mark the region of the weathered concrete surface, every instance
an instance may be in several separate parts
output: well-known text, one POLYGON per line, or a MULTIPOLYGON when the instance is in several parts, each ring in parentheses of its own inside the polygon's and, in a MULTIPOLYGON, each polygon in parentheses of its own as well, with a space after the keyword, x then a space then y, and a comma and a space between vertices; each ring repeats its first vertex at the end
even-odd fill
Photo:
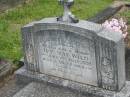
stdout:
POLYGON ((64 88, 52 86, 47 84, 36 83, 32 82, 34 83, 31 83, 28 85, 14 96, 12 97, 87 97, 82 95, 81 96, 80 92, 69 91, 69 90, 64 88))
POLYGON ((13 97, 13 95, 14 95, 18 92, 23 88, 25 88, 23 87, 27 85, 28 84, 19 83, 21 84, 16 84, 15 77, 14 76, 10 76, 8 80, 7 78, 4 83, 5 84, 1 83, 2 84, 0 88, 0 97, 13 97))
POLYGON ((126 76, 127 80, 130 80, 130 57, 128 57, 126 61, 126 76))
MULTIPOLYGON (((52 86, 56 86, 60 89, 61 87, 73 90, 74 91, 81 91, 79 92, 87 96, 88 97, 94 97, 92 96, 101 97, 129 97, 130 95, 130 82, 128 81, 126 81, 126 85, 121 89, 122 90, 118 92, 114 91, 111 91, 107 90, 92 86, 88 85, 83 85, 85 84, 78 83, 71 81, 70 81, 63 79, 61 81, 61 78, 52 77, 48 75, 42 74, 33 74, 33 71, 32 73, 23 68, 22 68, 18 70, 17 73, 16 77, 17 81, 19 84, 22 83, 38 82, 43 83, 41 84, 46 84, 52 86)), ((16 95, 19 95, 20 95, 25 92, 25 94, 26 94, 25 90, 28 90, 26 89, 24 90, 23 89, 22 93, 16 95)), ((28 96, 29 94, 27 96, 27 97, 31 97, 32 96, 28 96)), ((43 96, 38 96, 41 97, 45 97, 43 96)), ((47 96, 50 97, 54 97, 52 96, 47 96)), ((18 96, 14 96, 16 97, 18 96)), ((58 97, 57 95, 56 97, 58 97)), ((43 89, 44 91, 44 88, 43 89)))
POLYGON ((50 85, 41 83, 37 83, 33 82, 31 83, 21 90, 20 92, 16 93, 17 94, 13 96, 13 97, 130 97, 130 91, 129 93, 130 89, 130 82, 127 82, 127 84, 125 88, 121 90, 123 91, 119 92, 111 92, 108 94, 107 95, 107 91, 104 90, 103 92, 106 92, 106 95, 102 96, 95 95, 95 96, 94 95, 84 94, 79 93, 81 92, 71 91, 65 88, 57 87, 50 85))

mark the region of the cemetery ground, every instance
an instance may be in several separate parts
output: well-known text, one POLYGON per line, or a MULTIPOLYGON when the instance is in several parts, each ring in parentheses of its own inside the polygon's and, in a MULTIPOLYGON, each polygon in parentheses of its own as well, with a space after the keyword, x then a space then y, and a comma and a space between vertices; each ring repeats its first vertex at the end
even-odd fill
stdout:
MULTIPOLYGON (((48 17, 58 16, 62 14, 63 9, 62 7, 58 5, 57 0, 32 0, 17 6, 13 8, 7 9, 4 12, 3 9, 0 15, 0 66, 2 63, 7 64, 5 63, 10 63, 12 66, 12 68, 10 72, 12 73, 20 67, 19 62, 19 61, 23 55, 22 54, 22 50, 21 35, 20 31, 22 26, 32 21, 39 20, 43 18, 48 17)), ((86 19, 90 18, 95 15, 99 12, 101 11, 111 4, 114 0, 76 0, 74 7, 73 6, 72 11, 78 18, 82 19, 86 19)), ((0 85, 1 89, 0 90, 0 97, 10 97, 10 95, 14 93, 24 86, 25 85, 23 85, 16 87, 15 84, 14 76, 12 75, 6 77, 9 77, 4 79, 5 83, 4 85, 0 85), (8 90, 9 90, 7 94, 3 93, 8 90), (12 88, 13 86, 13 90, 12 88)), ((122 17, 126 19, 128 23, 129 33, 130 31, 130 19, 129 21, 130 15, 130 10, 128 9, 124 9, 128 11, 122 11, 116 16, 121 17, 122 17)), ((127 46, 130 48, 130 43, 129 41, 127 46)), ((130 0, 126 0, 126 1, 130 1, 130 0)))

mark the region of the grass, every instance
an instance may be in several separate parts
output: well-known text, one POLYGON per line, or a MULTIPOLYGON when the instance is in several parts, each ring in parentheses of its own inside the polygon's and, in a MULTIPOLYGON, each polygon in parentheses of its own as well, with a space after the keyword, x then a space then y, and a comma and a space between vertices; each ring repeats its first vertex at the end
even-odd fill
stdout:
MULTIPOLYGON (((21 35, 20 30, 20 29, 22 26, 26 24, 35 20, 39 20, 46 17, 60 16, 62 14, 63 10, 63 8, 62 7, 58 5, 57 0, 31 0, 31 2, 27 4, 23 4, 22 6, 19 6, 16 8, 11 9, 0 15, 0 59, 5 59, 13 61, 19 60, 22 56, 21 35)), ((105 8, 114 0, 75 0, 75 4, 72 9, 72 11, 78 18, 83 19, 89 18, 105 8)))
MULTIPOLYGON (((127 8, 125 8, 114 16, 121 18, 122 17, 127 23, 128 27, 128 31, 130 34, 130 9, 126 7, 127 8)), ((129 1, 130 1, 130 0, 127 0, 129 1)))
POLYGON ((122 17, 125 17, 126 18, 129 25, 130 25, 130 10, 127 10, 123 12, 119 15, 122 17))

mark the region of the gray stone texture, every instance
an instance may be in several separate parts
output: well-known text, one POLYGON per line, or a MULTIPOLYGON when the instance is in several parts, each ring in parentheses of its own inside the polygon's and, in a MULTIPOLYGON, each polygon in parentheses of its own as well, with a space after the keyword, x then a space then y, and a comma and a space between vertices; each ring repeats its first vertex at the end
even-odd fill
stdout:
POLYGON ((128 57, 126 61, 126 76, 127 80, 129 80, 130 82, 130 57, 128 57))
MULTIPOLYGON (((87 85, 79 83, 73 81, 67 80, 60 78, 55 77, 44 74, 40 74, 36 73, 30 72, 25 69, 25 67, 24 67, 20 69, 16 72, 16 75, 17 83, 21 84, 22 83, 26 84, 31 82, 35 82, 42 83, 44 85, 49 85, 49 87, 53 87, 54 86, 59 88, 60 90, 61 88, 62 87, 76 92, 80 93, 80 95, 82 94, 87 97, 94 97, 92 96, 97 97, 129 97, 130 95, 130 82, 128 81, 127 80, 125 86, 121 89, 122 90, 118 92, 114 91, 111 91, 104 89, 89 85, 87 85)), ((28 93, 29 92, 28 91, 24 93, 23 89, 21 94, 21 92, 16 95, 19 95, 24 94, 28 93)), ((53 97, 52 95, 54 94, 47 94, 51 96, 49 97, 53 97)), ((46 89, 44 87, 43 90, 41 88, 41 92, 42 91, 46 89)), ((29 93, 29 97, 30 97, 31 93, 29 93)), ((66 91, 64 88, 64 92, 66 92, 66 91)), ((35 96, 38 97, 42 97, 40 96, 35 96)), ((54 89, 50 90, 50 91, 54 91, 52 90, 54 89)), ((77 97, 79 96, 75 96, 73 97, 77 97)), ((40 92, 38 91, 37 91, 35 92, 40 92)), ((63 94, 64 96, 64 93, 63 94)))
POLYGON ((10 63, 6 62, 0 62, 0 80, 3 80, 5 77, 6 76, 11 72, 12 68, 10 63))
POLYGON ((71 91, 67 89, 61 87, 57 87, 46 84, 40 83, 35 83, 33 82, 28 85, 23 89, 15 95, 12 97, 85 97, 87 96, 83 96, 81 93, 80 95, 80 92, 71 91))
MULTIPOLYGON (((42 83, 31 82, 33 83, 29 83, 29 85, 28 85, 20 91, 13 96, 14 97, 130 97, 130 92, 129 94, 130 88, 130 82, 127 82, 126 84, 127 86, 119 92, 118 93, 110 91, 102 90, 102 94, 106 93, 105 94, 104 96, 96 95, 86 94, 82 93, 79 91, 73 91, 66 88, 59 87, 53 86, 49 84, 45 83, 44 84, 42 83)), ((98 93, 96 90, 95 93, 97 92, 98 95, 98 93)))

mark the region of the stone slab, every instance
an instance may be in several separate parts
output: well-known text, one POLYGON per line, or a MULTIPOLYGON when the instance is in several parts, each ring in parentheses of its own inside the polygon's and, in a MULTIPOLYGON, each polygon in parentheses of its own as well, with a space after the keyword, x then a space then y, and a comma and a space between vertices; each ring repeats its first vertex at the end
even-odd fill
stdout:
POLYGON ((94 41, 87 39, 86 38, 67 31, 53 30, 49 30, 51 31, 40 31, 40 32, 37 36, 36 34, 37 43, 36 41, 37 47, 37 51, 39 52, 37 56, 38 57, 37 61, 38 60, 40 70, 39 71, 46 74, 61 77, 67 79, 68 79, 86 84, 95 85, 93 86, 98 86, 97 83, 98 82, 97 77, 97 71, 95 55, 95 48, 94 41))
POLYGON ((59 87, 52 86, 47 84, 39 83, 31 82, 33 83, 30 83, 24 88, 13 96, 14 97, 87 97, 85 96, 84 96, 78 92, 70 91, 67 89, 59 87))
MULTIPOLYGON (((42 74, 33 74, 33 72, 26 71, 26 70, 24 67, 15 72, 16 76, 16 79, 18 83, 25 82, 23 83, 28 83, 36 81, 36 82, 40 82, 45 83, 49 85, 54 85, 54 86, 67 88, 71 90, 77 91, 85 95, 92 95, 90 96, 89 97, 93 96, 100 97, 130 97, 130 81, 126 81, 126 85, 122 88, 120 92, 111 91, 96 87, 92 86, 79 83, 68 80, 62 79, 63 78, 53 77, 48 75, 42 74)), ((25 93, 25 95, 28 91, 26 93, 23 89, 22 92, 22 93, 16 95, 18 95, 23 94, 23 90, 25 93)), ((32 97, 30 96, 21 96, 24 97, 32 97)), ((20 96, 13 96, 16 97, 22 97, 20 96)), ((39 96, 40 97, 45 97, 43 96, 39 96)), ((76 96, 71 96, 74 97, 78 97, 76 96)), ((34 96, 34 97, 38 97, 38 96, 34 96)), ((41 90, 43 89, 40 90, 42 91, 45 89, 41 90)), ((29 90, 28 88, 27 90, 29 90)), ((58 97, 57 95, 56 97, 58 97)))

